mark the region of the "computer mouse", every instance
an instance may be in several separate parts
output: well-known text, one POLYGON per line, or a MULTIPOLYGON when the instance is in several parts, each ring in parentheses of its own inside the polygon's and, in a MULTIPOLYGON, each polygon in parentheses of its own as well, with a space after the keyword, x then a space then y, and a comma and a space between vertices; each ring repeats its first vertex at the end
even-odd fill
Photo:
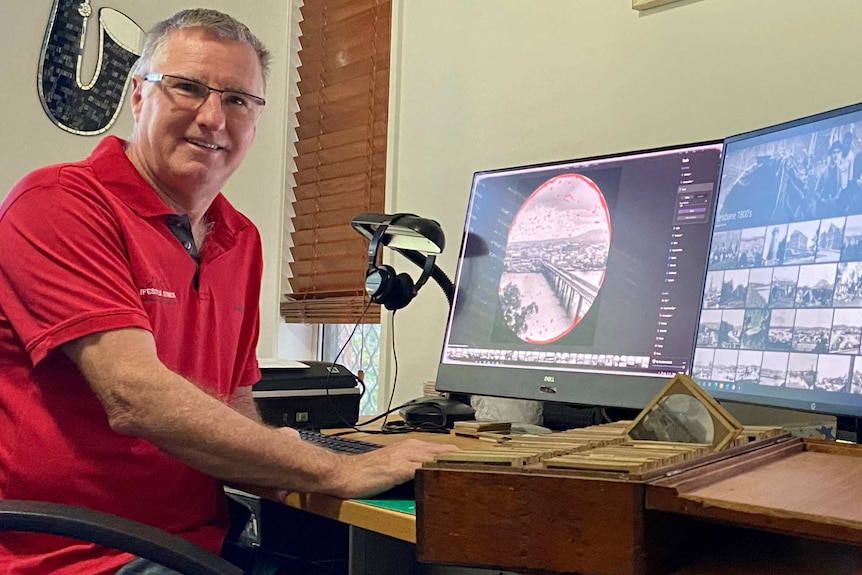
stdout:
POLYGON ((469 405, 443 396, 429 396, 414 399, 406 403, 399 411, 399 415, 408 423, 416 425, 421 424, 439 424, 451 428, 455 421, 471 420, 475 418, 475 410, 469 405))

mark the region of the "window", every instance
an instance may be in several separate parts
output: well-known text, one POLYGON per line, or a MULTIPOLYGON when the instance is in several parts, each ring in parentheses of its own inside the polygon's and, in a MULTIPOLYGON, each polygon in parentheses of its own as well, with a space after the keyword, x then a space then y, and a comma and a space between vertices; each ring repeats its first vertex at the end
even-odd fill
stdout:
POLYGON ((383 212, 388 110, 390 27, 391 6, 389 0, 306 0, 300 11, 301 15, 298 60, 296 149, 292 205, 293 213, 285 228, 293 230, 285 242, 290 252, 289 276, 290 291, 280 309, 287 323, 349 324, 361 320, 366 323, 380 323, 379 306, 375 304, 363 315, 366 301, 364 276, 367 265, 367 243, 348 225, 352 218, 362 212, 383 212))
POLYGON ((372 415, 377 413, 379 403, 378 370, 380 354, 380 324, 332 324, 324 326, 322 361, 335 361, 357 375, 362 374, 365 386, 365 390, 360 403, 360 415, 372 415))

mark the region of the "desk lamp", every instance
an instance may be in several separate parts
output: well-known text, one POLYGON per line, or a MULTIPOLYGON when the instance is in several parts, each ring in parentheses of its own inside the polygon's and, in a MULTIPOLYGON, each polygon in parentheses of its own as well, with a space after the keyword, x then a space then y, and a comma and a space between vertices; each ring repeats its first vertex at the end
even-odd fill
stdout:
MULTIPOLYGON (((353 218, 351 225, 358 232, 369 239, 368 262, 365 287, 372 302, 381 304, 392 311, 405 307, 414 297, 431 276, 443 291, 451 308, 454 298, 454 284, 436 264, 436 255, 442 253, 445 245, 445 236, 439 224, 435 221, 407 213, 386 214, 362 213, 353 218), (393 268, 387 265, 377 265, 377 255, 381 244, 392 249, 422 269, 422 273, 415 284, 407 273, 396 274, 393 268)), ((445 397, 424 397, 412 400, 399 411, 406 422, 416 425, 435 423, 441 428, 451 427, 455 419, 473 419, 474 410, 464 403, 445 397)))
POLYGON ((387 214, 361 213, 352 219, 351 226, 358 232, 369 239, 368 260, 365 287, 372 302, 381 304, 392 311, 405 307, 413 298, 430 277, 441 287, 451 307, 454 296, 454 287, 450 279, 436 265, 436 255, 442 253, 445 245, 445 237, 441 227, 436 221, 407 213, 387 214), (405 273, 397 274, 390 265, 377 265, 377 256, 380 245, 389 247, 422 269, 422 273, 416 283, 405 273))

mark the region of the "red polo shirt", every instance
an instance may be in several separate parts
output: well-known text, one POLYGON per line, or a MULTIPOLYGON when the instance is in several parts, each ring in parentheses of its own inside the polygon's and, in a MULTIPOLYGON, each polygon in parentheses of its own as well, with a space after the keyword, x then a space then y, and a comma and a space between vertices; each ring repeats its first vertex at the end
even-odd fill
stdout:
MULTIPOLYGON (((141 521, 179 535, 217 552, 224 534, 223 494, 220 483, 163 453, 146 441, 116 434, 110 428, 103 408, 77 369, 58 347, 87 334, 129 326, 152 331, 162 363, 215 396, 228 399, 239 386, 254 384, 260 376, 255 356, 259 325, 258 303, 262 264, 259 232, 219 194, 206 214, 212 227, 201 250, 197 289, 194 284, 195 262, 168 228, 165 217, 172 213, 128 161, 119 139, 110 136, 101 141, 87 160, 39 169, 22 178, 0 206, 0 498, 46 500, 84 506, 141 521)), ((0 573, 107 574, 129 559, 127 555, 54 537, 0 532, 0 573)))

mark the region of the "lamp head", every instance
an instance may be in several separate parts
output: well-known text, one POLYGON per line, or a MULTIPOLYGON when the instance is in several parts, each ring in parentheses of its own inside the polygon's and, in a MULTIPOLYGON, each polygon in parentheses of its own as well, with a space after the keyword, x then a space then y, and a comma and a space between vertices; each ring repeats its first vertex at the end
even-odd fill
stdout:
MULTIPOLYGON (((384 305, 388 309, 394 311, 407 305, 437 269, 435 264, 436 254, 442 253, 445 243, 445 237, 440 226, 436 221, 410 214, 384 214, 362 213, 353 218, 350 225, 369 240, 368 259, 365 288, 372 302, 384 305), (387 265, 377 266, 377 256, 380 245, 387 246, 423 268, 422 274, 415 284, 407 273, 397 274, 393 268, 387 265)), ((447 298, 451 300, 448 291, 444 288, 447 298)))
MULTIPOLYGON (((351 226, 371 242, 379 231, 379 243, 392 249, 401 250, 411 250, 427 254, 441 254, 445 246, 445 236, 438 222, 407 213, 387 214, 361 213, 352 219, 351 226)), ((374 251, 376 256, 376 245, 374 251)))

